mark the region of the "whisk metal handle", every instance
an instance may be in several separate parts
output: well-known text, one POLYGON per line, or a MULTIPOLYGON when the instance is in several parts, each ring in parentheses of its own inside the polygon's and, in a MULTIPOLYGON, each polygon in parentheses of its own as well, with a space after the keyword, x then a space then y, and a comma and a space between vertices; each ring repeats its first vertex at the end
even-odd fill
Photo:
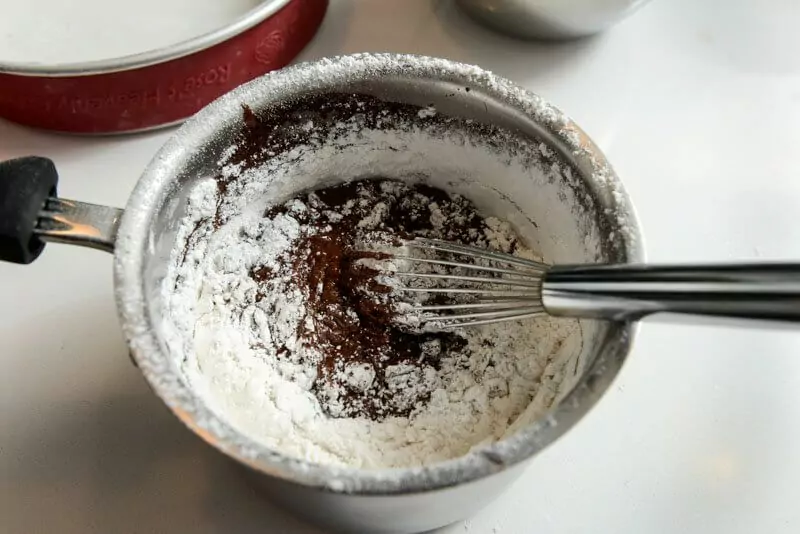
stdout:
POLYGON ((757 319, 800 322, 800 264, 766 264, 765 263, 695 266, 604 265, 560 266, 551 268, 545 276, 542 288, 542 298, 545 309, 552 315, 623 320, 635 320, 651 314, 663 312, 727 318, 757 319))

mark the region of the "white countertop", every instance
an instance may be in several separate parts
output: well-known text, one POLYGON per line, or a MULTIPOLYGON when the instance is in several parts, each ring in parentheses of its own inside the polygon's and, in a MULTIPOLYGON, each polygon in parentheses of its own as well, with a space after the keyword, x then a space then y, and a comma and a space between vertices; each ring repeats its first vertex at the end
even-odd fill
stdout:
MULTIPOLYGON (((396 51, 441 56, 482 65, 539 93, 570 114, 599 144, 616 168, 638 208, 650 261, 675 261, 800 258, 800 38, 800 7, 795 0, 736 1, 657 0, 600 38, 549 46, 507 39, 476 26, 446 0, 428 1, 334 0, 321 32, 301 56, 305 59, 358 51, 396 51)), ((320 533, 277 510, 245 485, 226 460, 182 428, 154 396, 127 357, 112 299, 111 256, 95 251, 51 244, 37 262, 27 267, 0 265, 0 533, 320 533)), ((800 332, 671 325, 647 323, 620 377, 597 407, 569 433, 535 459, 520 480, 504 496, 470 520, 440 531, 502 534, 545 533, 800 533, 800 332)), ((121 207, 146 163, 172 131, 108 138, 73 137, 36 132, 0 121, 0 159, 37 153, 54 159, 61 173, 61 196, 121 207)))

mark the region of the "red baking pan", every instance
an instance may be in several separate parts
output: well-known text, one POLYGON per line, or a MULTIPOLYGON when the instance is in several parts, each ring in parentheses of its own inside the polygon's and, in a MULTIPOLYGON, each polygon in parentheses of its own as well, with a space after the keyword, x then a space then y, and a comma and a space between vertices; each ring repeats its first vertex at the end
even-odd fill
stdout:
POLYGON ((167 47, 114 59, 59 65, 29 64, 4 62, 0 50, 0 117, 22 124, 52 130, 89 134, 134 132, 175 124, 190 116, 221 95, 252 78, 287 65, 313 37, 322 21, 328 4, 328 0, 267 0, 226 27, 167 47))

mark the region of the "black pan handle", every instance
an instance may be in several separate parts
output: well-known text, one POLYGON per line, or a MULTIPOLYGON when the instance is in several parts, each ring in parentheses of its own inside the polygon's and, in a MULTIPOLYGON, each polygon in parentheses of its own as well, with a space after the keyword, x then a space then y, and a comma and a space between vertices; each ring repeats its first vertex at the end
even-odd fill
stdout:
POLYGON ((31 156, 0 162, 0 260, 22 264, 29 264, 40 255, 45 244, 36 231, 39 214, 44 208, 48 198, 57 198, 57 188, 58 176, 54 163, 46 158, 31 156))
POLYGON ((47 158, 31 156, 0 162, 0 260, 27 265, 40 255, 46 242, 60 242, 90 247, 112 252, 117 231, 123 211, 119 209, 58 198, 57 189, 58 176, 54 163, 47 158))

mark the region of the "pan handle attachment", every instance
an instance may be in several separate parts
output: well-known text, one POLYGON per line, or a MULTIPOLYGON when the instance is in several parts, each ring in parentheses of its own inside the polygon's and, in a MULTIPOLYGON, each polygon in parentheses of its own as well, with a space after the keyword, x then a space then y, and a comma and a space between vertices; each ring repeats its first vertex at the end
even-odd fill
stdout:
POLYGON ((46 242, 58 242, 88 247, 113 252, 117 229, 124 210, 59 198, 57 194, 58 173, 52 161, 46 158, 32 156, 0 162, 0 260, 27 265, 40 255, 46 242))

